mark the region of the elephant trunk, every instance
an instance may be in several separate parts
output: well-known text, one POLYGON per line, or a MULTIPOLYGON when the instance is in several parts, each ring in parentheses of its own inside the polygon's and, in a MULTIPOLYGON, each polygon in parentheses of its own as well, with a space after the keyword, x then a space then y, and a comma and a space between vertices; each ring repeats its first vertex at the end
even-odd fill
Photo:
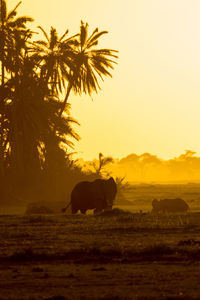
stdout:
POLYGON ((67 208, 71 205, 71 201, 67 206, 61 209, 61 212, 64 212, 62 213, 66 212, 67 208))

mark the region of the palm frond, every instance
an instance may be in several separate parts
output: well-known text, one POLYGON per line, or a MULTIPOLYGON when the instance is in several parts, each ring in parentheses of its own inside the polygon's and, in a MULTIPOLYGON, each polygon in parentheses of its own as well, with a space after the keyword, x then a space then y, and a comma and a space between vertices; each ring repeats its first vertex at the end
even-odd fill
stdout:
POLYGON ((50 44, 49 42, 50 46, 50 49, 54 49, 55 45, 56 46, 58 42, 58 37, 56 29, 53 27, 51 27, 50 36, 50 44))
POLYGON ((15 17, 17 13, 16 12, 16 11, 19 6, 20 4, 21 6, 22 1, 20 1, 12 11, 8 13, 7 19, 8 21, 12 19, 14 18, 12 17, 15 17))
POLYGON ((59 38, 59 42, 60 42, 65 38, 69 31, 68 28, 63 35, 59 38))
MULTIPOLYGON (((34 44, 45 46, 43 47, 47 47, 48 46, 47 42, 42 40, 37 40, 39 41, 35 41, 35 42, 31 44, 36 45, 34 44)), ((36 48, 37 50, 37 47, 36 48)))
POLYGON ((38 27, 43 33, 48 42, 49 44, 50 42, 50 40, 45 30, 40 26, 38 26, 38 27))
POLYGON ((119 53, 119 51, 111 49, 93 49, 92 52, 93 53, 97 55, 100 55, 111 56, 117 59, 119 57, 113 53, 119 53))
POLYGON ((88 39, 87 43, 89 43, 93 37, 95 33, 96 34, 98 32, 98 28, 96 28, 92 33, 88 39))
POLYGON ((80 44, 78 40, 76 39, 79 35, 80 34, 76 34, 71 37, 68 37, 70 38, 64 40, 61 45, 65 47, 67 49, 69 49, 70 46, 70 49, 72 45, 73 47, 74 45, 75 49, 72 50, 76 51, 76 47, 78 47, 80 44))
POLYGON ((11 22, 10 25, 11 27, 26 28, 26 27, 25 23, 29 22, 33 22, 34 21, 33 18, 24 16, 22 17, 20 17, 16 19, 17 20, 11 22))
POLYGON ((7 7, 6 2, 5 0, 1 0, 0 3, 0 18, 1 24, 4 24, 6 22, 7 16, 7 7))
POLYGON ((80 44, 81 48, 83 48, 86 42, 88 33, 88 23, 84 24, 83 20, 82 22, 81 20, 80 33, 80 44))
POLYGON ((109 32, 107 31, 104 31, 100 32, 94 35, 91 39, 87 44, 87 49, 88 49, 92 46, 94 42, 97 42, 98 44, 98 40, 103 34, 107 34, 109 32))
POLYGON ((90 48, 98 45, 98 40, 95 41, 88 46, 87 44, 87 49, 89 49, 90 48))

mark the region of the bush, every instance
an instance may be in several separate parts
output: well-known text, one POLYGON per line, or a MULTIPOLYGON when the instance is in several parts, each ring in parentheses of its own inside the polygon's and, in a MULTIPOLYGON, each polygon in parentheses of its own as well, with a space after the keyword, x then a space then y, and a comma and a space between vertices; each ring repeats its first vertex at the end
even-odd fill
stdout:
POLYGON ((28 214, 50 214, 54 213, 54 211, 48 207, 44 205, 42 205, 38 203, 31 203, 33 204, 29 204, 26 209, 25 213, 28 214))

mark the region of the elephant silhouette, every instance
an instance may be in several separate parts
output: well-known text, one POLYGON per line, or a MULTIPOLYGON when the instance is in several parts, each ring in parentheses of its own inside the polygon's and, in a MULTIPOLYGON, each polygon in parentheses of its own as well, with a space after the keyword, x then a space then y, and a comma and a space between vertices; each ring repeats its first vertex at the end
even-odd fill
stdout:
POLYGON ((88 209, 94 209, 94 213, 100 212, 105 209, 112 209, 113 204, 117 191, 117 186, 113 178, 111 177, 107 180, 101 179, 97 179, 91 182, 87 181, 83 181, 78 183, 74 188, 71 193, 71 202, 61 211, 65 212, 67 208, 71 205, 72 214, 76 213, 80 210, 84 215, 88 209))

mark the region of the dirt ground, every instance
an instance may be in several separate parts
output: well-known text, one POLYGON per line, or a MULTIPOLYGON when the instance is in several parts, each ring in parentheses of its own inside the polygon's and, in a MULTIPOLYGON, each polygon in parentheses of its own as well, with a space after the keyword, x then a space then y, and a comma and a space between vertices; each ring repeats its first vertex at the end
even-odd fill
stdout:
POLYGON ((53 300, 74 299, 200 299, 200 288, 199 284, 200 272, 200 214, 196 213, 186 216, 154 216, 150 214, 145 215, 117 212, 117 215, 105 216, 81 215, 71 216, 56 215, 48 216, 30 216, 24 215, 0 216, 0 299, 49 299, 53 300))
POLYGON ((67 264, 66 262, 52 263, 29 263, 22 264, 3 264, 0 268, 0 283, 1 299, 200 299, 199 279, 200 271, 200 263, 164 263, 154 262, 148 263, 114 264, 67 264))

